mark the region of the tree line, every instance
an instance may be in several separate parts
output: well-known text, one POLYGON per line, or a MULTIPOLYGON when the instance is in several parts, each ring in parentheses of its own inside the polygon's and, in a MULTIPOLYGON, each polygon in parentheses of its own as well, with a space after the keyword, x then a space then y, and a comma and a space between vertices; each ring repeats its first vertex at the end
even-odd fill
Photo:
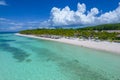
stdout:
POLYGON ((79 28, 82 30, 100 30, 98 31, 105 30, 120 30, 120 23, 115 23, 117 24, 106 24, 94 26, 84 27, 86 28, 79 28))
POLYGON ((25 30, 19 32, 22 34, 26 34, 30 35, 28 34, 37 35, 55 35, 65 37, 73 37, 77 38, 90 39, 95 39, 98 40, 96 39, 103 40, 116 41, 120 41, 120 37, 116 37, 120 34, 116 32, 110 33, 105 31, 101 31, 87 30, 73 29, 64 29, 60 28, 62 29, 39 29, 25 30))

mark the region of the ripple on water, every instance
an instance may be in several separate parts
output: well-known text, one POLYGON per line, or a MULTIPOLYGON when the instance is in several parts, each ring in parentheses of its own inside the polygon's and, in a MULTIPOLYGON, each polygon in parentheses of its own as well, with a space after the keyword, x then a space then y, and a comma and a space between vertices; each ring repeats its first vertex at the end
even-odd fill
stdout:
POLYGON ((39 53, 37 53, 39 58, 41 59, 45 59, 43 61, 49 62, 50 61, 54 63, 59 67, 59 71, 63 74, 65 75, 69 75, 71 78, 71 80, 109 80, 108 78, 103 75, 99 73, 94 71, 95 70, 91 70, 89 66, 85 65, 80 63, 79 60, 73 59, 75 60, 72 60, 65 58, 62 56, 58 55, 54 52, 51 51, 51 50, 44 48, 39 48, 39 53))
MULTIPOLYGON (((120 80, 120 79, 116 79, 116 77, 117 76, 113 75, 110 77, 107 76, 107 72, 105 73, 104 71, 98 72, 96 72, 100 70, 95 70, 92 68, 91 70, 91 65, 87 65, 85 64, 77 58, 77 59, 68 55, 69 54, 63 54, 68 52, 64 52, 64 50, 65 50, 63 46, 58 46, 59 50, 54 51, 55 49, 51 45, 55 45, 56 47, 56 44, 53 44, 51 43, 50 46, 48 46, 49 44, 45 42, 40 43, 40 40, 39 42, 35 42, 39 40, 29 39, 25 39, 27 38, 20 39, 23 37, 19 37, 18 40, 14 39, 17 41, 12 40, 12 38, 8 40, 9 39, 1 39, 0 44, 0 50, 6 51, 11 53, 13 58, 19 62, 27 62, 20 67, 23 68, 24 66, 25 70, 29 69, 27 70, 31 71, 31 74, 29 74, 26 72, 26 74, 24 74, 22 74, 23 79, 24 78, 27 73, 28 75, 31 75, 27 77, 31 79, 29 80, 33 80, 32 78, 34 74, 36 70, 37 74, 35 74, 39 76, 45 74, 41 74, 39 75, 39 70, 40 68, 40 71, 47 69, 46 72, 49 73, 45 75, 47 75, 47 79, 45 80, 53 80, 52 77, 55 76, 55 78, 58 75, 57 79, 58 78, 59 80, 65 80, 64 78, 66 75, 66 80, 120 80), (50 70, 49 72, 49 69, 55 69, 54 72, 55 72, 55 75, 52 75, 51 72, 53 70, 50 70), (15 45, 17 44, 17 47, 14 47, 8 43, 11 42, 15 45), (32 60, 30 58, 30 53, 35 53, 32 56, 32 60), (46 66, 46 63, 52 66, 56 66, 54 67, 56 68, 52 68, 49 66, 48 65, 46 66), (56 72, 57 72, 63 75, 63 76, 59 76, 56 72), (37 63, 33 61, 36 61, 36 57, 38 62, 37 63), (54 49, 52 49, 48 47, 52 47, 54 49), (31 61, 33 62, 29 64, 26 63, 32 62, 31 61), (45 63, 45 65, 42 64, 42 62, 45 63), (28 64, 26 65, 28 67, 25 67, 25 64, 28 64), (36 66, 38 66, 37 70, 36 67, 36 66), (63 50, 64 53, 62 53, 63 50), (31 67, 31 69, 28 68, 31 67), (34 45, 32 44, 35 43, 34 45), (16 48, 19 47, 21 48, 16 48), (45 66, 46 68, 44 69, 45 66), (35 59, 34 57, 35 55, 35 59), (59 79, 60 77, 61 79, 59 79), (27 50, 24 50, 25 49, 27 50), (44 67, 41 67, 42 66, 44 67)), ((19 79, 19 72, 14 74, 13 75, 12 77, 17 74, 19 79)), ((10 67, 11 65, 13 69, 13 67, 11 64, 10 67)), ((90 57, 89 61, 91 59, 90 57)), ((36 76, 35 79, 37 79, 36 76)), ((74 47, 73 49, 75 49, 74 47)), ((0 54, 2 54, 1 52, 0 54)), ((44 71, 42 72, 44 73, 44 71)), ((10 76, 11 78, 11 75, 10 76)))

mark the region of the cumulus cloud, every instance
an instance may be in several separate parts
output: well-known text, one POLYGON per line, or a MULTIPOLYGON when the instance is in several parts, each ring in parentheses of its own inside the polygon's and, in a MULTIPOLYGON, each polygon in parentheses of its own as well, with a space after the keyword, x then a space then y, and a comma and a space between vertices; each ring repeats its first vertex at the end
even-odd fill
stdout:
POLYGON ((119 5, 115 10, 107 12, 103 14, 99 17, 98 18, 98 22, 103 23, 116 23, 120 22, 120 2, 119 5))
MULTIPOLYGON (((72 25, 80 26, 84 27, 82 26, 95 25, 101 24, 114 23, 120 23, 120 2, 117 8, 111 11, 106 12, 101 14, 101 13, 98 8, 94 7, 89 10, 86 9, 86 6, 83 2, 82 4, 78 3, 77 6, 77 10, 75 11, 70 9, 69 6, 66 6, 66 7, 62 9, 55 7, 54 6, 51 10, 51 15, 49 19, 45 21, 35 21, 21 22, 15 21, 8 19, 4 18, 0 18, 0 31, 14 30, 13 31, 28 29, 43 28, 53 28, 57 26, 64 26, 62 27, 66 26, 68 27, 72 25)), ((4 2, 5 1, 1 0, 3 1, 0 0, 0 6, 2 1, 4 2)))
POLYGON ((0 0, 0 6, 6 6, 7 4, 4 0, 0 0))
POLYGON ((70 25, 94 25, 101 24, 112 23, 116 23, 120 22, 120 2, 119 5, 115 10, 107 12, 98 16, 99 13, 100 15, 100 11, 95 7, 91 9, 88 11, 86 10, 86 6, 83 2, 82 4, 78 3, 77 6, 77 10, 75 11, 71 10, 67 5, 66 7, 62 9, 55 7, 54 6, 51 10, 51 18, 50 16, 51 25, 54 26, 70 25))

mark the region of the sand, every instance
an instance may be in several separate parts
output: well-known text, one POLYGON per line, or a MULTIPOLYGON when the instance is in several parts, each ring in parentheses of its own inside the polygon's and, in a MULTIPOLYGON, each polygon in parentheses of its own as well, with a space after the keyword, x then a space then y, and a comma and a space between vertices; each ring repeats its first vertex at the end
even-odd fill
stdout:
POLYGON ((15 33, 15 35, 28 37, 33 38, 41 39, 48 40, 56 41, 66 43, 75 45, 89 48, 100 50, 106 51, 114 53, 119 53, 120 55, 120 43, 112 42, 105 41, 101 41, 87 40, 77 39, 79 38, 70 39, 62 38, 58 39, 54 39, 48 38, 40 37, 33 35, 26 35, 17 33, 16 35, 15 33))

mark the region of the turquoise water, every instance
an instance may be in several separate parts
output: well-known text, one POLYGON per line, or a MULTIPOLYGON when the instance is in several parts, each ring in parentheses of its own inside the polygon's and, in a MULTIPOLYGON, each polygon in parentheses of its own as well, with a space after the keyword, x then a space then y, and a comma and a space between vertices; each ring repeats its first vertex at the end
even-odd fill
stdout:
POLYGON ((29 38, 17 36, 12 33, 3 33, 5 34, 0 34, 0 80, 120 80, 120 55, 107 52, 94 50, 67 44, 57 42, 42 40, 29 38))

